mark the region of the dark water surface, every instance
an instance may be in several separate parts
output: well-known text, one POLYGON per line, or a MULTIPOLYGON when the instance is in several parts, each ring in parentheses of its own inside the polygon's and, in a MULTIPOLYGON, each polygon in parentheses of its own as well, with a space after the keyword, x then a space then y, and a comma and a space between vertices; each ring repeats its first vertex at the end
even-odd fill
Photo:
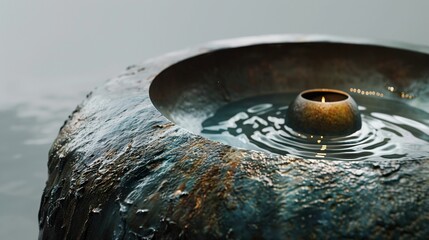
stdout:
POLYGON ((371 160, 394 159, 425 159, 429 154, 429 113, 417 108, 409 106, 401 99, 389 100, 382 97, 354 97, 359 106, 362 122, 362 128, 354 133, 346 136, 338 136, 334 137, 303 134, 288 127, 285 123, 289 103, 300 93, 289 93, 254 97, 231 103, 218 110, 214 115, 203 122, 202 135, 210 139, 216 140, 230 145, 249 149, 313 159, 342 160, 371 160))

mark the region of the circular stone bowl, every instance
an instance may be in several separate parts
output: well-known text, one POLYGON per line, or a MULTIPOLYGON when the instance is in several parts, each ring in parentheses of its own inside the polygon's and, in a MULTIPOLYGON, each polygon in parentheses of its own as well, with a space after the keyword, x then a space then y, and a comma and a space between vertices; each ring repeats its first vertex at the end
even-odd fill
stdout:
POLYGON ((358 106, 351 96, 345 92, 332 89, 314 89, 301 92, 291 104, 288 109, 288 113, 285 119, 288 126, 298 132, 322 136, 343 136, 351 134, 361 129, 362 123, 358 106))
POLYGON ((362 95, 368 101, 376 101, 381 96, 427 111, 428 103, 429 49, 411 45, 324 36, 283 35, 255 37, 214 42, 203 46, 166 55, 129 68, 122 74, 93 91, 72 114, 61 129, 49 153, 49 177, 43 194, 39 215, 40 239, 275 239, 356 238, 383 239, 387 238, 424 239, 429 235, 429 159, 388 160, 374 159, 363 161, 338 161, 303 159, 242 149, 236 146, 230 146, 198 136, 201 122, 222 106, 234 101, 258 95, 300 91, 313 88, 331 88, 362 95), (366 93, 377 92, 374 96, 366 93))

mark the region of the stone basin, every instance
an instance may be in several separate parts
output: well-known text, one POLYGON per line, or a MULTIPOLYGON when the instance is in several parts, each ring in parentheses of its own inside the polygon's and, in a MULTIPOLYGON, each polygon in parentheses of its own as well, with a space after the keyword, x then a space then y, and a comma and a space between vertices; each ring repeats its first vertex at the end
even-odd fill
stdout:
POLYGON ((378 239, 382 238, 425 239, 429 234, 429 159, 373 159, 362 161, 334 161, 315 159, 306 159, 245 149, 220 143, 200 136, 201 122, 227 103, 254 96, 275 93, 300 91, 313 88, 333 88, 355 94, 357 89, 370 90, 425 111, 429 110, 429 48, 414 45, 315 35, 278 35, 236 39, 215 42, 152 59, 140 65, 131 66, 123 73, 91 92, 66 121, 50 150, 48 167, 49 177, 43 194, 39 215, 40 239, 280 239, 359 238, 378 239))

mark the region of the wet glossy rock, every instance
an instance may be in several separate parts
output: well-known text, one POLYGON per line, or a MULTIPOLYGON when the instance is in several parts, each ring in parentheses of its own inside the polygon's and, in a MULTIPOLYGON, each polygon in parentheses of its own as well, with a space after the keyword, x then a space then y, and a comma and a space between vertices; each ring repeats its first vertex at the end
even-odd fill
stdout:
POLYGON ((49 177, 43 195, 39 215, 41 239, 277 239, 298 238, 313 239, 320 238, 425 239, 429 234, 429 200, 429 165, 427 160, 417 161, 375 161, 349 162, 299 159, 234 148, 202 138, 176 125, 166 118, 153 106, 148 93, 151 82, 160 71, 171 64, 191 55, 209 51, 222 47, 237 46, 237 42, 230 42, 201 49, 166 56, 129 69, 121 75, 95 90, 73 113, 63 126, 51 149, 49 157, 49 177))

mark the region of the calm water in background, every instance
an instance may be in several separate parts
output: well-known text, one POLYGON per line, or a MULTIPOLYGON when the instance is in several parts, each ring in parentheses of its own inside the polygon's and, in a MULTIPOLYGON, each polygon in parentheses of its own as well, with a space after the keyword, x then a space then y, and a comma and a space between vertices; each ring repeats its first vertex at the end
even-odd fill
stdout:
POLYGON ((273 1, 268 4, 257 0, 244 2, 223 0, 210 2, 194 0, 176 1, 124 1, 106 0, 100 1, 6 0, 0 0, 0 239, 36 239, 38 234, 37 215, 41 195, 47 175, 46 168, 49 148, 63 122, 89 91, 109 78, 118 74, 129 65, 141 62, 147 58, 212 40, 252 35, 279 33, 318 33, 395 40, 429 45, 429 33, 427 29, 429 2, 423 0, 410 3, 398 0, 348 2, 339 0, 315 1, 273 1))
MULTIPOLYGON (((28 96, 25 102, 9 105, 1 105, 0 118, 0 157, 0 239, 36 239, 38 231, 37 222, 37 213, 42 191, 47 177, 47 164, 48 150, 60 127, 70 112, 83 98, 87 90, 87 84, 82 83, 79 85, 66 83, 62 86, 58 86, 52 82, 48 82, 49 87, 39 83, 38 87, 33 85, 31 91, 38 88, 38 95, 28 96)), ((8 93, 2 92, 3 96, 8 93)))

